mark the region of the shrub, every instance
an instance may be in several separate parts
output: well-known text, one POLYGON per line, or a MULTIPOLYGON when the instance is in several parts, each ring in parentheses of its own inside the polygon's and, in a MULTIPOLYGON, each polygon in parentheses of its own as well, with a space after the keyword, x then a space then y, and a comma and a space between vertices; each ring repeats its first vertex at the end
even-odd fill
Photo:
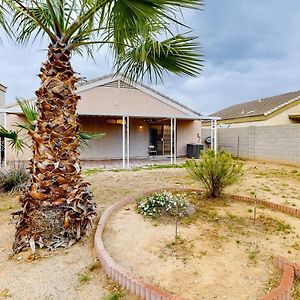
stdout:
POLYGON ((206 153, 202 151, 201 156, 202 160, 188 160, 187 165, 190 170, 192 175, 203 183, 208 197, 213 198, 219 197, 224 189, 228 186, 234 183, 239 179, 242 174, 242 162, 234 161, 230 154, 222 150, 216 153, 212 150, 208 150, 206 153))
POLYGON ((122 293, 120 292, 115 292, 105 298, 105 300, 121 300, 122 298, 122 293))
POLYGON ((175 216, 182 217, 188 213, 186 213, 188 204, 185 200, 185 194, 178 194, 174 195, 170 192, 166 191, 161 192, 163 193, 154 193, 149 196, 145 199, 137 200, 137 211, 141 214, 149 217, 156 218, 164 214, 171 216, 175 216))
POLYGON ((3 192, 16 192, 24 190, 26 188, 29 181, 29 174, 24 166, 18 166, 16 167, 11 167, 7 169, 2 169, 0 172, 0 191, 3 192))

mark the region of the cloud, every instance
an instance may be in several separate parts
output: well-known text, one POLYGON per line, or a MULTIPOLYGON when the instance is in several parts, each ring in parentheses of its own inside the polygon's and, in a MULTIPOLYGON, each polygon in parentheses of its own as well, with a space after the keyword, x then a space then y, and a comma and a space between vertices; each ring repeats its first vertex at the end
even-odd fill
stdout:
MULTIPOLYGON (((173 75, 166 75, 164 83, 153 87, 205 114, 217 111, 227 106, 244 101, 261 98, 299 89, 299 74, 300 56, 299 52, 300 38, 298 31, 300 24, 300 0, 289 0, 288 3, 280 0, 255 0, 251 1, 241 0, 228 0, 224 1, 216 0, 206 0, 203 12, 190 11, 185 14, 185 20, 194 29, 194 34, 198 36, 205 55, 205 66, 201 75, 197 78, 178 77, 173 75)), ((9 86, 8 98, 11 102, 16 95, 28 97, 34 95, 34 90, 38 88, 40 82, 36 76, 42 61, 46 58, 46 52, 36 51, 46 45, 41 45, 30 48, 23 49, 7 44, 5 48, 0 48, 0 82, 9 86)), ((96 64, 92 61, 85 58, 76 57, 73 61, 74 69, 88 79, 106 74, 112 71, 111 57, 104 50, 96 54, 96 64)))

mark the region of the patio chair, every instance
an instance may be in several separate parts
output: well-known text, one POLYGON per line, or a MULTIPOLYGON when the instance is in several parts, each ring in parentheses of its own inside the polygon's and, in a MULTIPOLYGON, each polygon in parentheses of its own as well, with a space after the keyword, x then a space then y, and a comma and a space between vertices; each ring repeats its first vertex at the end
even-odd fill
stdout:
POLYGON ((149 156, 157 155, 157 151, 154 145, 150 145, 148 146, 149 156))

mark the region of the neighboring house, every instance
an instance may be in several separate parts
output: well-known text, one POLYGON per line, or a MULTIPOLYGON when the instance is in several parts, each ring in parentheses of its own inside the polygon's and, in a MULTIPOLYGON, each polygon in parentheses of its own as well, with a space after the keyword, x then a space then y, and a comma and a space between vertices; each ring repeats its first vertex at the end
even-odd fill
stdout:
POLYGON ((280 95, 237 104, 224 109, 211 115, 221 117, 221 121, 218 121, 219 124, 226 124, 232 127, 264 126, 281 125, 300 123, 300 91, 296 91, 280 95))
MULTIPOLYGON (((99 132, 106 134, 102 138, 89 141, 90 147, 83 150, 81 156, 81 161, 93 161, 111 159, 122 159, 129 164, 129 158, 144 158, 149 156, 149 145, 153 145, 158 155, 168 156, 175 160, 179 156, 186 156, 187 143, 197 143, 201 134, 201 115, 176 101, 142 84, 131 84, 120 77, 113 77, 109 75, 82 83, 78 85, 78 93, 81 97, 78 106, 79 120, 82 126, 82 130, 90 133, 99 132)), ((2 109, 3 120, 1 124, 11 129, 16 122, 21 123, 23 118, 20 109, 16 104, 2 109)), ((6 146, 6 161, 12 161, 16 159, 15 155, 10 148, 6 146)), ((27 161, 30 157, 30 151, 28 148, 24 153, 19 155, 18 159, 27 161)))

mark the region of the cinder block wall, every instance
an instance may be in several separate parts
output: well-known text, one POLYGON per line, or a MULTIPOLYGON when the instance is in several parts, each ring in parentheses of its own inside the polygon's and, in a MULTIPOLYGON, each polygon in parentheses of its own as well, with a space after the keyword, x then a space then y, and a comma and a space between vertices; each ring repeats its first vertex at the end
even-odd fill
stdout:
MULTIPOLYGON (((300 124, 293 124, 289 125, 269 126, 255 126, 239 128, 218 128, 218 143, 219 149, 223 149, 231 153, 233 156, 248 159, 265 160, 291 164, 295 164, 300 165, 300 124)), ((210 135, 210 130, 202 128, 202 135, 204 138, 210 135)))

